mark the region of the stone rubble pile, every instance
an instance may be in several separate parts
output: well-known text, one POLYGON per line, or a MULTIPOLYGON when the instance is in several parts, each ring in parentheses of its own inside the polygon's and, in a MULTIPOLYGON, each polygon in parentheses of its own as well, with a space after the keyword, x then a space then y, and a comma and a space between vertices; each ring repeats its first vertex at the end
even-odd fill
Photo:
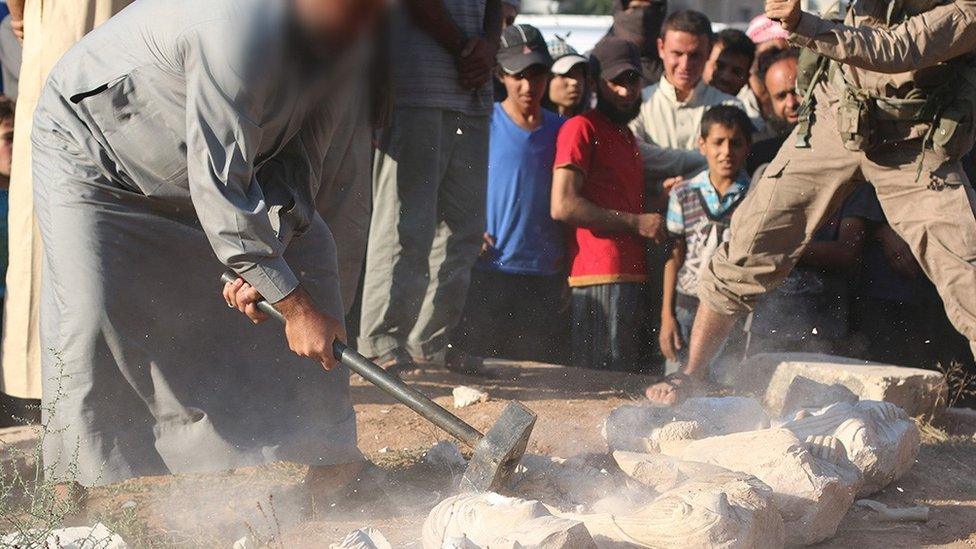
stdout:
MULTIPOLYGON (((429 515, 424 527, 423 548, 462 547, 468 549, 523 548, 554 549, 644 547, 777 547, 815 544, 831 538, 856 499, 875 493, 906 473, 917 457, 921 437, 915 422, 905 410, 891 403, 864 399, 852 388, 856 382, 837 383, 794 376, 777 397, 763 396, 776 404, 777 414, 748 397, 691 398, 674 408, 626 405, 611 412, 602 429, 613 459, 602 464, 591 456, 566 459, 527 455, 509 487, 512 498, 496 494, 461 494, 443 501, 429 515)), ((871 379, 890 377, 868 369, 871 379)), ((940 389, 919 377, 932 392, 940 389)))

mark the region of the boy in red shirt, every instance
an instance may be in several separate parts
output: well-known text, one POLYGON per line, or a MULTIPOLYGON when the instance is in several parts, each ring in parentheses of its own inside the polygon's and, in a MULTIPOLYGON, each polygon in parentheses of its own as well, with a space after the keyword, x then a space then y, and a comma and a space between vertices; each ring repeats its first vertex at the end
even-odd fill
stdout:
POLYGON ((572 288, 572 361, 574 366, 604 369, 635 370, 639 368, 639 350, 644 314, 643 293, 646 280, 645 238, 660 242, 663 237, 662 216, 644 212, 644 185, 642 161, 636 140, 627 125, 639 112, 642 86, 640 61, 636 47, 621 39, 607 36, 594 49, 590 58, 591 72, 597 79, 597 108, 571 118, 562 126, 557 140, 551 206, 553 218, 574 228, 569 242, 570 272, 569 283, 572 288))

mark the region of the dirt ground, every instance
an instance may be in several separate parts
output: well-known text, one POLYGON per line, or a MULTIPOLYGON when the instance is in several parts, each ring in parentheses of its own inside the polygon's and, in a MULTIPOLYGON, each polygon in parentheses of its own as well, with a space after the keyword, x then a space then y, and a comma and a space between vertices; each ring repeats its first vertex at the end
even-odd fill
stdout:
MULTIPOLYGON (((338 508, 316 509, 312 518, 299 486, 305 470, 297 465, 279 464, 214 475, 191 475, 169 478, 137 479, 95 491, 88 503, 88 521, 101 520, 116 529, 135 547, 229 547, 245 534, 276 547, 327 547, 353 529, 369 525, 381 530, 395 547, 419 547, 420 528, 430 508, 451 493, 453 478, 449 471, 435 471, 422 463, 422 454, 436 442, 448 437, 357 377, 352 389, 357 411, 361 449, 379 467, 376 478, 363 484, 359 493, 338 508), (358 497, 373 496, 381 491, 384 496, 364 510, 358 497)), ((627 374, 579 370, 538 364, 502 362, 507 377, 487 383, 441 371, 430 371, 408 381, 450 409, 452 388, 463 383, 488 390, 493 400, 456 411, 458 415, 479 429, 488 429, 508 399, 518 399, 539 415, 527 452, 562 457, 607 451, 600 435, 600 424, 613 407, 635 400, 651 378, 627 374)), ((937 428, 926 427, 918 463, 905 477, 872 498, 892 506, 928 505, 932 512, 927 523, 882 523, 871 512, 854 507, 841 525, 837 536, 822 547, 896 548, 907 547, 976 547, 976 421, 937 428)))

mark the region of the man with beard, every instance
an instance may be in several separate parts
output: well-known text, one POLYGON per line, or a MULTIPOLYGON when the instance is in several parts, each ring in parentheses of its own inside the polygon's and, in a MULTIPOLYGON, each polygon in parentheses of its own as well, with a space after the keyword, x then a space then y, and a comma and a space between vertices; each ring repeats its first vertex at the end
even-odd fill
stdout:
POLYGON ((796 88, 798 64, 798 53, 790 48, 783 50, 772 50, 763 55, 759 61, 760 76, 769 95, 770 101, 770 115, 766 123, 766 133, 768 137, 754 144, 747 161, 746 170, 751 176, 759 167, 772 161, 798 122, 801 99, 796 88))
POLYGON ((613 24, 608 35, 623 39, 631 43, 637 48, 641 63, 641 74, 645 82, 655 82, 660 78, 663 68, 657 47, 657 43, 661 30, 661 26, 667 12, 667 0, 615 0, 613 7, 613 24))
POLYGON ((874 187, 891 227, 906 241, 923 271, 936 285, 950 320, 976 352, 976 197, 959 160, 973 147, 976 106, 976 0, 860 0, 850 5, 843 22, 829 21, 800 9, 800 0, 766 0, 766 15, 793 33, 790 40, 821 56, 816 72, 800 89, 811 90, 793 133, 733 217, 731 240, 720 248, 702 278, 698 293, 702 303, 695 320, 688 362, 681 373, 647 389, 648 398, 658 404, 670 404, 701 390, 710 360, 739 315, 752 310, 760 296, 786 279, 816 232, 860 182, 866 180, 874 187))
POLYGON ((620 38, 606 37, 591 52, 591 72, 597 81, 597 108, 571 118, 562 126, 557 140, 551 203, 552 217, 574 228, 569 244, 570 273, 569 283, 572 288, 572 365, 579 367, 625 370, 638 370, 643 320, 645 313, 643 294, 647 277, 644 239, 662 240, 662 215, 644 213, 644 185, 641 159, 637 141, 627 125, 640 109, 641 67, 636 46, 620 38))
POLYGON ((337 110, 350 104, 331 95, 361 67, 345 53, 356 46, 385 6, 383 0, 293 0, 285 3, 256 0, 140 0, 82 39, 53 69, 38 104, 32 138, 35 196, 44 251, 41 325, 44 416, 49 433, 44 442, 45 474, 52 483, 75 478, 83 485, 108 484, 138 476, 221 470, 279 460, 310 464, 308 483, 321 496, 335 490, 362 468, 363 458, 356 446, 356 422, 348 388, 348 370, 337 368, 332 344, 344 336, 334 237, 314 207, 322 163, 336 131, 337 110), (287 319, 284 331, 275 323, 253 326, 267 318, 254 304, 263 297, 287 319), (217 276, 231 268, 241 276, 218 299, 217 276))

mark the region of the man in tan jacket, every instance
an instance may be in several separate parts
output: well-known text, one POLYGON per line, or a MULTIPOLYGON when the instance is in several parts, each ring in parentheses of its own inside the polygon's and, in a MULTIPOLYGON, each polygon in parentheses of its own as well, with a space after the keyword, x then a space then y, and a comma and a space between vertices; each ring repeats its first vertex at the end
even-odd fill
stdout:
POLYGON ((800 10, 800 0, 766 0, 766 14, 792 33, 791 41, 822 56, 811 84, 803 88, 814 107, 802 110, 799 125, 732 218, 731 241, 720 248, 708 268, 703 270, 699 296, 704 306, 699 308, 690 344, 690 357, 682 371, 647 389, 649 400, 669 405, 701 389, 709 361, 740 314, 750 311, 757 297, 786 278, 822 221, 835 211, 860 180, 872 183, 892 227, 908 244, 926 275, 935 283, 950 319, 976 350, 976 197, 958 159, 973 147, 976 110, 976 0, 861 0, 850 6, 844 22, 831 22, 800 10))
MULTIPOLYGON (((19 95, 17 103, 10 193, 9 226, 9 264, 6 281, 7 290, 4 314, 0 392, 19 399, 39 399, 41 395, 40 350, 38 328, 41 247, 34 216, 30 153, 30 140, 33 115, 41 90, 50 70, 66 51, 92 29, 128 5, 133 0, 8 0, 14 30, 24 45, 19 95)), ((14 414, 22 413, 15 409, 14 414)))

